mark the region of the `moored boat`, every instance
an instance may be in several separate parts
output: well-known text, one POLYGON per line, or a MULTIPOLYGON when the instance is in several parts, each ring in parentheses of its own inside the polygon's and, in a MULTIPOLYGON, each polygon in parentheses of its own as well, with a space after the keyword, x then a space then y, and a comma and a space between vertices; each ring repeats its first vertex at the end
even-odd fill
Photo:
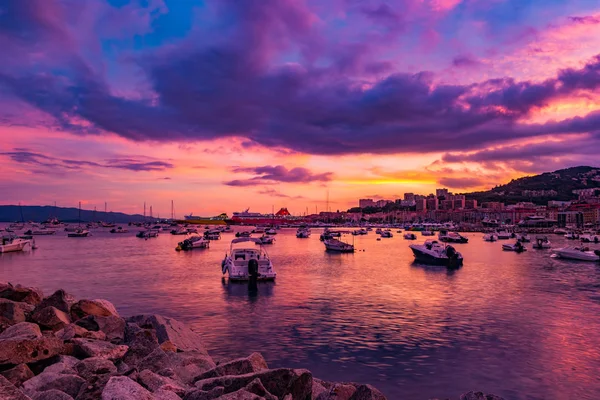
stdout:
POLYGON ((496 232, 496 234, 499 240, 503 240, 510 239, 512 235, 511 233, 506 230, 500 230, 496 232))
POLYGON ((119 234, 123 234, 128 233, 128 230, 123 228, 120 226, 117 227, 110 230, 110 233, 119 234))
POLYGON ((32 241, 23 239, 16 237, 3 237, 0 242, 0 253, 16 252, 23 251, 28 245, 32 247, 32 241))
POLYGON ((140 231, 136 234, 136 237, 146 239, 150 238, 154 238, 158 237, 159 233, 158 231, 150 229, 146 230, 140 231))
POLYGON ((531 240, 528 234, 521 234, 517 235, 517 240, 520 242, 524 243, 531 242, 531 240))
POLYGON ((179 227, 179 228, 174 229, 169 232, 173 235, 186 235, 188 234, 188 230, 187 229, 183 227, 179 227))
POLYGON ((598 243, 600 240, 600 236, 595 234, 594 232, 585 232, 581 235, 580 236, 580 240, 584 243, 598 243))
POLYGON ((493 233, 488 233, 483 236, 483 240, 489 242, 494 242, 498 240, 498 235, 492 232, 493 233))
POLYGON ((228 275, 230 281, 244 281, 249 280, 253 268, 256 268, 257 280, 271 281, 276 279, 276 275, 271 261, 266 251, 258 239, 246 237, 240 237, 232 240, 229 253, 225 257, 221 265, 222 273, 228 275), (260 249, 245 247, 235 248, 234 244, 253 243, 260 245, 260 249))
POLYGON ((393 236, 392 232, 389 230, 385 230, 380 233, 381 238, 392 238, 393 236))
POLYGON ((586 247, 572 247, 568 246, 568 247, 552 249, 553 254, 557 257, 565 259, 569 259, 583 261, 600 261, 600 250, 596 250, 592 251, 586 247))
POLYGON ((354 245, 353 245, 334 238, 324 240, 324 244, 327 251, 334 252, 346 253, 350 253, 355 251, 354 245))
POLYGON ((205 249, 210 247, 210 241, 207 239, 198 235, 193 235, 179 243, 176 249, 178 251, 182 250, 187 251, 195 249, 205 249))
POLYGON ((43 236, 53 235, 57 232, 56 231, 51 229, 41 228, 42 229, 33 230, 31 229, 23 233, 26 235, 43 236))
POLYGON ((296 235, 297 238, 309 238, 311 234, 311 232, 310 228, 304 227, 298 228, 296 235))
POLYGON ((414 244, 409 245, 415 257, 416 261, 427 264, 438 265, 442 265, 455 268, 462 266, 463 262, 462 254, 458 252, 451 245, 444 245, 436 241, 427 240, 423 245, 414 244))
POLYGON ((258 243, 263 245, 268 244, 273 244, 275 240, 276 239, 272 236, 265 235, 263 234, 259 239, 258 237, 259 242, 258 243))
POLYGON ((68 237, 78 238, 83 237, 88 237, 90 234, 90 232, 91 231, 80 228, 79 228, 74 231, 67 234, 68 237))
POLYGON ((410 232, 406 232, 403 236, 405 240, 416 240, 417 238, 415 234, 410 232))
POLYGON ((525 246, 519 241, 517 241, 513 244, 503 244, 501 248, 505 251, 511 251, 519 253, 527 250, 525 246))
POLYGON ((551 248, 551 244, 547 237, 545 236, 537 236, 535 242, 532 246, 533 248, 538 249, 547 249, 551 248))
POLYGON ((566 239, 571 240, 575 240, 579 239, 579 235, 575 232, 574 232, 570 231, 572 232, 567 232, 564 236, 566 239))
POLYGON ((442 242, 457 243, 467 243, 469 239, 461 235, 457 232, 450 232, 445 230, 441 230, 438 235, 438 240, 442 242))

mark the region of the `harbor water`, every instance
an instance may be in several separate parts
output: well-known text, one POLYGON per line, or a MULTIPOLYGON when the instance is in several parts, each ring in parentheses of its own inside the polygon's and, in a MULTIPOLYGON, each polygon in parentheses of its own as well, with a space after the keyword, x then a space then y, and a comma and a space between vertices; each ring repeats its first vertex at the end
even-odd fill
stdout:
MULTIPOLYGON (((392 399, 456 398, 468 390, 481 390, 512 399, 595 399, 600 397, 600 263, 551 259, 549 250, 530 250, 520 254, 500 250, 503 242, 485 243, 480 233, 468 233, 469 243, 454 245, 464 256, 464 266, 457 270, 415 264, 408 245, 426 240, 417 233, 417 241, 410 242, 394 231, 394 238, 376 240, 379 236, 372 232, 365 236, 345 237, 354 242, 357 250, 354 254, 328 254, 315 228, 309 239, 297 239, 293 229, 281 229, 274 244, 266 247, 278 275, 276 283, 259 283, 257 292, 249 292, 246 284, 230 284, 222 278, 221 262, 234 235, 227 232, 208 249, 177 253, 174 248, 183 237, 162 233, 157 239, 137 239, 133 228, 129 234, 113 234, 99 228, 89 238, 67 238, 64 231, 54 236, 36 237, 38 249, 21 253, 0 254, 0 280, 41 287, 47 295, 61 287, 81 298, 105 298, 113 302, 123 316, 150 312, 167 315, 186 322, 203 335, 209 353, 223 357, 238 357, 261 351, 271 367, 296 367, 310 369, 316 377, 326 380, 371 383, 392 399)), ((556 235, 549 236, 554 248, 574 243, 556 235)))

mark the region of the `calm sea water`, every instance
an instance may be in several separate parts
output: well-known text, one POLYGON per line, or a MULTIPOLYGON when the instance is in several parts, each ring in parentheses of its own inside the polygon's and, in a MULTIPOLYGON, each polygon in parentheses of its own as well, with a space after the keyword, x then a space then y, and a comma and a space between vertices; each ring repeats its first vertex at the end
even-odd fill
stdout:
MULTIPOLYGON (((417 265, 401 233, 378 242, 374 233, 356 238, 356 254, 327 254, 316 229, 310 239, 297 239, 292 229, 279 231, 275 244, 267 248, 279 276, 275 284, 260 284, 258 295, 250 295, 245 284, 230 284, 222 280, 220 264, 234 234, 226 234, 209 249, 177 253, 174 249, 182 237, 163 234, 157 239, 144 240, 134 237, 135 229, 128 235, 115 235, 99 230, 91 238, 67 238, 65 233, 56 236, 35 238, 40 248, 32 252, 0 255, 0 280, 42 287, 47 294, 62 287, 81 298, 106 298, 113 302, 122 314, 159 313, 181 319, 203 334, 206 345, 214 356, 239 357, 259 350, 272 367, 305 367, 324 380, 365 382, 377 386, 391 399, 457 398, 462 393, 475 388, 513 399, 597 399, 600 395, 600 264, 553 260, 548 250, 530 250, 522 254, 503 252, 499 243, 483 243, 481 234, 467 234, 471 243, 455 246, 464 254, 465 266, 457 271, 417 265)), ((550 237, 556 247, 567 244, 562 237, 550 237)))

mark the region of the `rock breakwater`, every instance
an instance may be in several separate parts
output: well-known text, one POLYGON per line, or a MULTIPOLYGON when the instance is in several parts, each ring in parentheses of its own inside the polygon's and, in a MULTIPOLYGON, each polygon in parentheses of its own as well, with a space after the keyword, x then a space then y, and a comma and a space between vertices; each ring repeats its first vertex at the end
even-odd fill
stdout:
MULTIPOLYGON (((261 354, 253 353, 246 357, 228 360, 214 360, 204 346, 201 335, 175 319, 157 315, 140 315, 123 318, 109 301, 102 299, 78 300, 62 289, 45 298, 40 289, 0 282, 0 400, 213 400, 382 400, 387 398, 379 391, 368 384, 328 382, 318 379, 305 369, 271 368, 261 354)), ((461 400, 488 399, 499 400, 495 396, 472 392, 461 396, 461 400)))

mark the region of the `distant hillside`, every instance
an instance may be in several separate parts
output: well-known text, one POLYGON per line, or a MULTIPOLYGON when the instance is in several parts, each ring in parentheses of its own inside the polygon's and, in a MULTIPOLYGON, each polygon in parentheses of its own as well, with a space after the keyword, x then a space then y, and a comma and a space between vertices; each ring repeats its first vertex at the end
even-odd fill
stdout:
MULTIPOLYGON (((20 210, 19 205, 0 205, 0 222, 8 222, 21 221, 22 218, 26 221, 42 222, 53 216, 64 222, 78 222, 79 210, 76 208, 67 208, 48 206, 22 206, 20 210), (21 218, 21 209, 23 215, 21 218)), ((122 213, 106 212, 97 212, 89 210, 81 210, 81 222, 101 221, 118 223, 139 222, 145 221, 143 215, 130 215, 122 213)))
POLYGON ((480 192, 466 193, 466 199, 476 199, 480 205, 482 202, 497 201, 512 204, 523 201, 529 201, 539 204, 545 204, 550 200, 554 200, 567 201, 577 199, 577 196, 572 193, 573 190, 591 188, 600 188, 600 168, 587 166, 579 166, 531 176, 515 179, 506 184, 494 188, 488 191, 480 192), (532 193, 537 191, 555 191, 557 194, 549 193, 540 194, 532 193))

